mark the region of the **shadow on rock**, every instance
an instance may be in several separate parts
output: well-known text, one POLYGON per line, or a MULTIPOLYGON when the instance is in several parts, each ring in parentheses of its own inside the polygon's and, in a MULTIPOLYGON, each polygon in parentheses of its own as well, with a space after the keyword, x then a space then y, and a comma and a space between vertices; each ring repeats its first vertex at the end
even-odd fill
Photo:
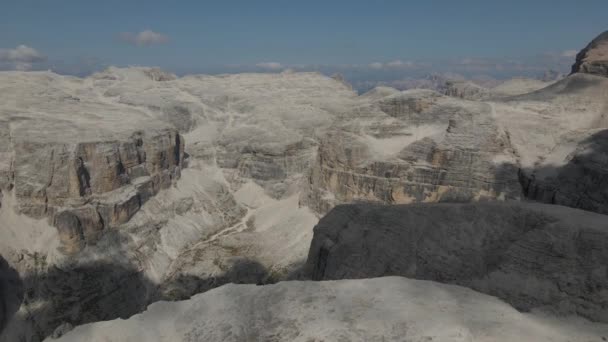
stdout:
POLYGON ((111 234, 106 234, 95 248, 105 251, 105 259, 92 261, 91 254, 75 255, 72 263, 39 267, 37 272, 30 268, 20 279, 15 270, 8 267, 8 263, 2 259, 2 278, 0 283, 3 297, 1 322, 6 323, 6 327, 0 336, 0 342, 37 342, 49 337, 59 337, 75 326, 92 322, 127 318, 145 310, 148 305, 159 300, 180 300, 228 283, 241 283, 262 284, 269 278, 267 270, 259 263, 243 258, 238 258, 218 276, 209 277, 190 275, 179 275, 173 281, 159 285, 146 277, 139 266, 132 265, 133 259, 127 258, 125 236, 115 231, 111 234), (8 284, 12 292, 5 293, 8 284), (115 250, 107 251, 112 244, 115 250), (4 272, 5 264, 10 272, 4 272), (4 278, 13 280, 7 282, 4 278), (21 303, 21 310, 17 311, 21 303))
POLYGON ((608 214, 608 130, 604 130, 594 134, 580 143, 575 150, 568 158, 567 164, 562 166, 547 166, 531 169, 521 169, 518 174, 524 196, 529 199, 545 203, 561 205, 604 214, 608 214))
POLYGON ((214 276, 204 277, 189 274, 179 275, 173 278, 160 286, 156 300, 185 300, 196 294, 201 293, 228 283, 245 284, 253 284, 262 285, 274 282, 268 271, 263 265, 256 261, 245 258, 235 258, 222 273, 214 276))
POLYGON ((155 286, 141 274, 138 270, 128 265, 118 264, 108 264, 101 262, 91 262, 64 269, 51 266, 45 272, 25 276, 21 281, 25 289, 23 300, 24 309, 15 315, 0 338, 0 341, 40 341, 51 335, 61 336, 61 330, 69 330, 69 327, 91 322, 121 318, 127 318, 143 310, 147 306, 149 297, 155 286))
POLYGON ((24 293, 23 284, 17 271, 11 267, 5 259, 0 254, 0 333, 18 310, 23 300, 24 293))

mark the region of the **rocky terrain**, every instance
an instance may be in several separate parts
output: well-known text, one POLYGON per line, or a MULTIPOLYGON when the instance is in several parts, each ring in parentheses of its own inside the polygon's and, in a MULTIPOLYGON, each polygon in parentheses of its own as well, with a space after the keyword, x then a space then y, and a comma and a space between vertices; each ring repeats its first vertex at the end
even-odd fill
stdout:
MULTIPOLYGON (((445 93, 422 89, 402 91, 382 86, 359 96, 343 80, 314 73, 247 74, 179 77, 154 68, 111 68, 83 79, 46 72, 0 72, 0 251, 10 275, 19 274, 19 281, 10 281, 10 305, 4 305, 0 341, 40 341, 50 336, 60 336, 79 324, 133 316, 155 301, 184 299, 227 283, 264 284, 294 278, 334 279, 396 274, 464 285, 498 297, 521 309, 544 308, 606 322, 605 273, 599 260, 605 257, 603 223, 608 209, 606 141, 608 129, 608 80, 593 68, 577 67, 577 72, 554 83, 514 80, 492 89, 455 86, 445 93), (335 256, 321 254, 325 233, 347 229, 353 220, 358 240, 343 244, 348 263, 333 265, 335 273, 319 272, 320 261, 335 256), (418 248, 410 234, 435 241, 427 256, 428 266, 411 269, 411 250, 378 246, 369 249, 366 244, 385 239, 418 248), (519 201, 527 199, 586 210, 523 204, 427 205, 380 207, 376 205, 451 202, 519 201), (504 278, 527 279, 525 297, 512 282, 500 281, 504 278), (388 257, 403 261, 397 271, 383 266, 388 257), (459 274, 444 268, 476 260, 459 274), (379 258, 362 257, 361 250, 379 249, 379 258), (406 226, 398 217, 410 215, 420 226, 406 226), (455 233, 435 221, 439 217, 456 225, 455 233), (356 263, 363 259, 378 267, 374 272, 356 263), (365 228, 378 219, 385 230, 365 228), (459 242, 446 247, 439 242, 452 238, 459 242), (312 227, 328 212, 316 229, 314 241, 312 227), (347 273, 349 266, 360 271, 360 275, 347 273), (579 217, 582 225, 565 216, 579 217), (553 276, 558 269, 565 278, 553 276), (355 202, 351 207, 333 207, 355 202)), ((599 42, 580 53, 594 56, 599 42)))
POLYGON ((397 277, 387 277, 374 279, 319 282, 304 282, 296 281, 264 286, 242 285, 228 285, 194 296, 191 300, 174 303, 161 302, 151 305, 148 310, 127 320, 118 320, 81 326, 57 341, 67 342, 86 341, 172 341, 424 341, 521 341, 522 337, 530 341, 603 341, 608 333, 608 325, 597 325, 575 318, 555 318, 540 314, 521 313, 497 299, 462 287, 397 277))
POLYGON ((515 78, 500 83, 490 88, 479 85, 471 81, 461 80, 450 80, 446 81, 445 86, 441 89, 441 93, 450 96, 470 100, 482 100, 499 99, 517 95, 521 95, 545 88, 557 80, 544 81, 527 78, 515 78))

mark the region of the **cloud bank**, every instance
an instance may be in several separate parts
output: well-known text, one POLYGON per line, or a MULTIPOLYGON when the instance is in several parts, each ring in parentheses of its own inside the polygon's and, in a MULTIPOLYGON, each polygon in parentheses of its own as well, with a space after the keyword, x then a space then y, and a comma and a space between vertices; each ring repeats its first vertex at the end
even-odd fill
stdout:
POLYGON ((3 64, 5 69, 27 70, 31 69, 33 64, 42 62, 46 61, 46 57, 35 49, 31 47, 24 45, 20 45, 15 48, 5 49, 0 49, 0 64, 3 64))
POLYGON ((579 53, 578 52, 577 50, 567 50, 562 52, 561 57, 569 57, 567 58, 577 57, 575 56, 579 53))
POLYGON ((169 40, 169 36, 149 30, 145 30, 138 33, 127 32, 123 32, 118 36, 122 41, 132 45, 141 47, 167 43, 169 40))
POLYGON ((264 62, 256 64, 257 67, 270 70, 278 70, 283 68, 283 66, 281 63, 277 62, 264 62))

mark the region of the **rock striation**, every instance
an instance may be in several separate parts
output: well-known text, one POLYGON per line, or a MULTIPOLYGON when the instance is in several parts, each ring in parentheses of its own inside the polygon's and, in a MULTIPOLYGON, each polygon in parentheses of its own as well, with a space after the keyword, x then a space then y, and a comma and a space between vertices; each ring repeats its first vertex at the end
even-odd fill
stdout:
POLYGON ((227 282, 267 282, 285 276, 304 261, 316 216, 311 210, 298 204, 301 183, 316 157, 317 137, 357 96, 348 86, 316 73, 253 74, 222 76, 190 76, 179 78, 156 69, 142 68, 110 69, 83 79, 44 72, 0 72, 0 142, 0 252, 21 275, 27 295, 1 335, 0 341, 39 341, 50 335, 60 335, 70 327, 93 321, 131 316, 155 300, 184 298, 227 282))
POLYGON ((542 308, 556 312, 581 315, 595 321, 608 322, 608 275, 604 261, 608 256, 608 233, 605 216, 563 207, 519 202, 470 204, 427 204, 388 206, 361 204, 337 206, 314 227, 314 235, 306 265, 306 273, 315 280, 327 280, 377 277, 395 275, 462 285, 501 298, 518 309, 526 311, 536 308, 542 308))
POLYGON ((582 50, 577 54, 575 63, 572 67, 572 73, 585 73, 607 77, 608 77, 608 30, 597 37, 582 50))
POLYGON ((470 81, 447 81, 445 87, 444 94, 450 96, 471 100, 481 100, 489 98, 490 94, 490 90, 487 88, 478 85, 470 81))
POLYGON ((387 203, 407 203, 449 201, 464 202, 491 198, 510 199, 520 198, 520 188, 517 178, 517 154, 510 143, 508 132, 494 120, 493 105, 451 98, 428 90, 412 90, 382 97, 355 109, 349 118, 320 140, 316 162, 311 171, 309 201, 322 214, 337 204, 355 201, 373 201, 387 203))
POLYGON ((3 91, 8 103, 0 111, 0 138, 2 145, 0 168, 0 192, 14 192, 17 212, 36 219, 47 218, 58 230, 66 252, 71 253, 80 250, 85 243, 94 243, 101 230, 127 222, 148 198, 168 187, 179 178, 184 154, 184 139, 174 127, 159 120, 149 120, 144 113, 99 101, 93 93, 71 92, 70 87, 81 86, 80 81, 47 73, 34 73, 27 76, 16 73, 2 73, 3 91), (107 123, 99 127, 100 114, 107 123), (124 114, 124 125, 120 120, 124 114))

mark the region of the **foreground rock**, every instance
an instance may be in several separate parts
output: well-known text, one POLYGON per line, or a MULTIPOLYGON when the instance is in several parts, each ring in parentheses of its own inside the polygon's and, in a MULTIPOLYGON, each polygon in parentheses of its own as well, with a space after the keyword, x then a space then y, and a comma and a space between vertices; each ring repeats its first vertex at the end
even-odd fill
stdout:
POLYGON ((575 313, 597 321, 608 322, 608 274, 605 261, 608 257, 608 228, 605 216, 562 207, 528 203, 442 204, 384 206, 363 204, 338 206, 322 219, 316 227, 306 267, 307 274, 316 280, 374 277, 396 275, 463 285, 498 297, 522 310, 542 308, 563 313, 575 313))
POLYGON ((100 342, 105 341, 162 341, 167 342, 190 341, 290 341, 298 342, 321 341, 469 341, 473 342, 492 341, 600 341, 608 335, 608 325, 594 324, 576 317, 552 318, 539 314, 522 314, 498 299, 461 287, 396 277, 328 282, 287 282, 264 286, 242 285, 227 285, 196 296, 187 301, 170 303, 162 302, 151 305, 147 311, 129 319, 95 323, 78 327, 57 341, 63 342, 80 341, 100 342))
POLYGON ((572 73, 585 73, 608 77, 608 30, 597 37, 586 47, 577 54, 576 58, 576 62, 572 67, 572 73))

